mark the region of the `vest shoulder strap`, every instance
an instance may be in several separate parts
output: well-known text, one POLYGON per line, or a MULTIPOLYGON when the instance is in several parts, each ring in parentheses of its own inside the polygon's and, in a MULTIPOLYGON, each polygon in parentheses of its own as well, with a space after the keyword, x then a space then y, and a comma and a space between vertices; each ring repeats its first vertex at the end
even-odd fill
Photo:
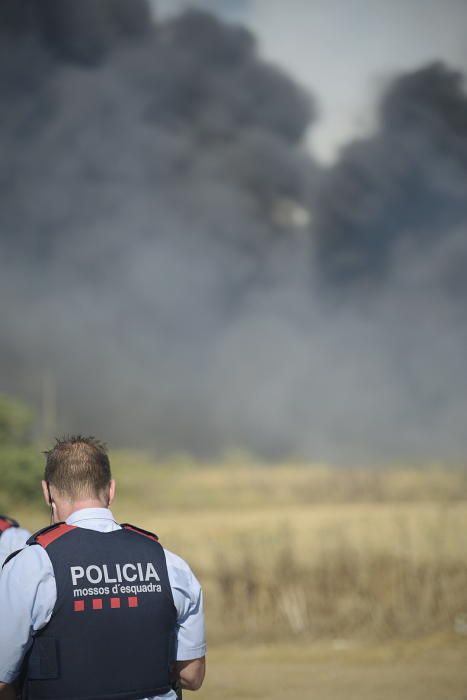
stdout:
POLYGON ((15 520, 14 519, 4 515, 0 515, 0 533, 1 533, 8 529, 12 527, 19 527, 19 523, 15 520))
POLYGON ((18 550, 11 552, 5 559, 3 563, 1 568, 3 569, 4 566, 12 559, 18 554, 22 551, 22 549, 18 549, 18 550))
POLYGON ((75 526, 71 526, 64 522, 59 522, 43 528, 32 535, 27 541, 27 545, 32 545, 36 544, 40 545, 45 549, 55 540, 71 531, 76 529, 75 526))
POLYGON ((139 534, 147 537, 155 541, 159 541, 159 539, 157 535, 151 532, 135 526, 128 523, 122 523, 121 526, 124 529, 128 530, 133 531, 139 534))

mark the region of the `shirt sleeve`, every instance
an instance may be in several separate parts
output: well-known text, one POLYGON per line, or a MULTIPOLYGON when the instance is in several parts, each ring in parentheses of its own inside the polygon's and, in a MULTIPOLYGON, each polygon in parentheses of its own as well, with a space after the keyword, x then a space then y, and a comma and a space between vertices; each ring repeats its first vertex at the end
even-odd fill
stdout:
POLYGON ((50 619, 56 600, 56 584, 51 561, 42 547, 33 545, 27 547, 5 564, 0 575, 0 681, 7 683, 13 682, 19 674, 23 659, 31 644, 33 632, 45 626, 50 619))
POLYGON ((200 584, 188 565, 184 560, 171 552, 165 550, 169 579, 177 612, 177 660, 182 661, 195 659, 204 656, 206 652, 203 594, 200 584))
POLYGON ((23 548, 31 534, 25 529, 18 527, 11 527, 4 531, 0 538, 0 568, 2 567, 4 562, 9 555, 14 552, 23 548))

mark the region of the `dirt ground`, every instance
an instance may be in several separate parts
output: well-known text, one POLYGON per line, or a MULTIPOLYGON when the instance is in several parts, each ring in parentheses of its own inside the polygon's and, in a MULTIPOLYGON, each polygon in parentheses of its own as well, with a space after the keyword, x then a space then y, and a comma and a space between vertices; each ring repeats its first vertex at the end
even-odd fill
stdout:
POLYGON ((300 698, 324 700, 467 700, 467 640, 452 640, 449 644, 441 645, 432 641, 388 646, 360 647, 349 646, 341 639, 327 646, 300 648, 283 647, 283 649, 262 647, 239 649, 211 649, 208 656, 208 671, 204 687, 195 695, 184 694, 198 700, 296 700, 300 698))

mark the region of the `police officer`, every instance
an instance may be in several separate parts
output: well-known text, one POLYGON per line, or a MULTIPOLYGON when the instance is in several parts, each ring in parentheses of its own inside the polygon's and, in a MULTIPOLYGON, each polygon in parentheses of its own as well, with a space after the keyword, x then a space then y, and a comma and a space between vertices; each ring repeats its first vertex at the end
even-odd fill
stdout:
POLYGON ((28 530, 21 528, 16 520, 7 516, 0 515, 0 570, 5 560, 11 553, 24 547, 31 534, 28 530))
POLYGON ((205 647, 202 590, 188 565, 179 557, 163 548, 155 535, 134 526, 117 524, 109 508, 116 491, 105 447, 92 437, 72 436, 61 440, 48 452, 42 487, 46 501, 52 508, 55 523, 32 536, 27 547, 6 561, 0 577, 0 699, 14 698, 14 683, 21 676, 24 695, 31 700, 114 700, 149 698, 176 700, 175 684, 194 691, 203 683, 205 667, 205 647))

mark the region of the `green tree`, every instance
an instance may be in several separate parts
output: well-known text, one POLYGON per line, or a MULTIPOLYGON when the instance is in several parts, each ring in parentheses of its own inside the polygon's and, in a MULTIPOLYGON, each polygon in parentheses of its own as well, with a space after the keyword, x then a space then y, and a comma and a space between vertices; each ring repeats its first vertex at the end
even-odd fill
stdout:
POLYGON ((31 433, 34 416, 34 412, 31 407, 19 400, 5 395, 0 395, 0 512, 4 511, 14 514, 17 506, 22 503, 35 504, 40 502, 40 494, 39 483, 42 471, 42 461, 40 451, 31 444, 31 433))
POLYGON ((21 446, 26 444, 30 441, 32 424, 34 419, 34 411, 26 404, 19 400, 0 393, 0 446, 21 446))

